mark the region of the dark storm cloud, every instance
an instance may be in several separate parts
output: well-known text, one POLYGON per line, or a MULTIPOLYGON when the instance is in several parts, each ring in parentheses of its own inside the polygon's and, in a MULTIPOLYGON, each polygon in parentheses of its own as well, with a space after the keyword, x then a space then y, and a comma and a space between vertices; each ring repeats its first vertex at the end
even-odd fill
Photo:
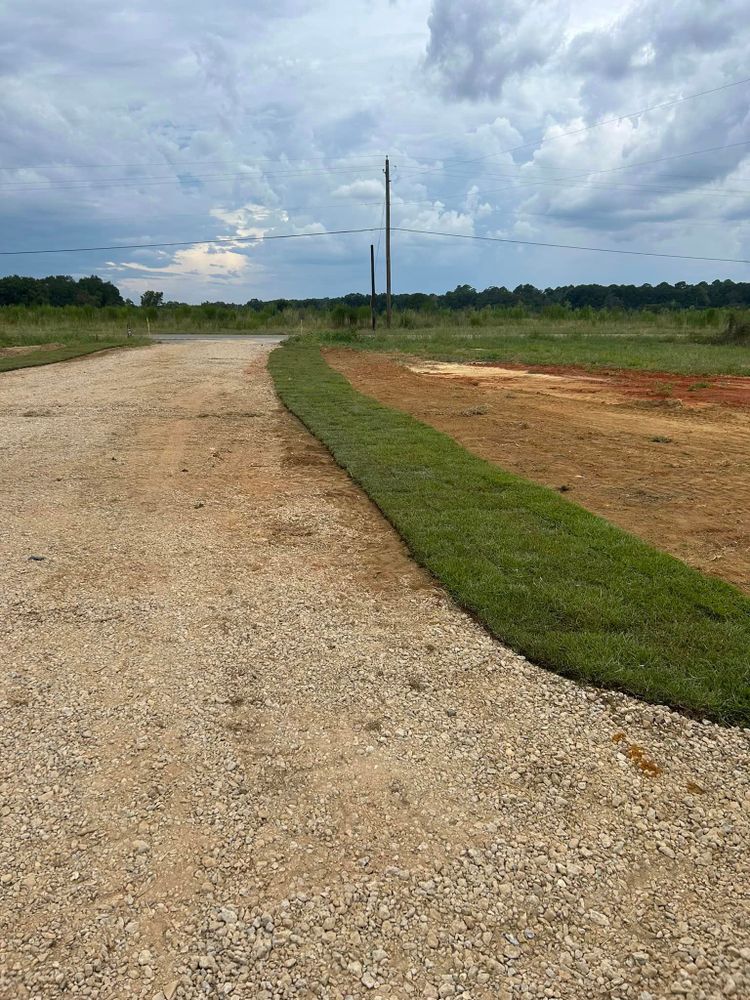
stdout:
MULTIPOLYGON (((712 4, 683 0, 624 0, 616 10, 597 0, 303 0, 166 0, 158 5, 148 0, 70 0, 0 0, 0 168, 0 248, 91 245, 272 235, 378 226, 382 217, 382 156, 390 152, 394 181, 394 223, 418 228, 728 256, 750 256, 745 234, 750 202, 750 163, 746 147, 645 164, 676 153, 740 141, 750 136, 747 86, 559 139, 560 133, 750 74, 745 65, 750 30, 743 0, 712 4)), ((167 298, 203 299, 340 293, 366 283, 371 235, 349 238, 75 256, 2 259, 4 269, 26 268, 28 273, 99 271, 135 298, 144 287, 163 287, 167 298)), ((652 276, 652 262, 592 259, 563 253, 446 243, 395 234, 397 288, 441 288, 459 281, 548 284, 610 270, 611 278, 652 276)), ((675 278, 664 263, 659 277, 675 278)))
POLYGON ((693 61, 700 56, 726 49, 737 35, 746 33, 748 9, 745 0, 674 0, 670 3, 657 3, 652 0, 641 0, 624 13, 616 23, 605 28, 584 32, 573 39, 566 54, 567 68, 589 75, 593 82, 604 79, 621 80, 634 74, 665 81, 676 75, 682 80, 693 61))
POLYGON ((437 71, 444 93, 449 97, 470 99, 491 98, 500 95, 505 81, 547 61, 560 41, 561 22, 558 5, 547 0, 463 0, 459 4, 452 0, 434 0, 429 20, 430 35, 426 59, 427 65, 437 71))

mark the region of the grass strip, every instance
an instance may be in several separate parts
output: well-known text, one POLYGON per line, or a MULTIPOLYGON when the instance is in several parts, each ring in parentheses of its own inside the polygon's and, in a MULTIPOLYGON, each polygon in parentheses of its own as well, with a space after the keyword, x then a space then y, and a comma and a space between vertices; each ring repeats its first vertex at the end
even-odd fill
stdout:
POLYGON ((90 354, 115 348, 127 348, 141 346, 151 342, 144 338, 135 338, 125 341, 118 339, 69 343, 57 348, 31 351, 27 353, 4 356, 0 356, 0 373, 13 370, 49 364, 72 359, 90 354))
POLYGON ((380 329, 374 334, 356 331, 331 331, 314 335, 320 343, 365 349, 369 351, 402 352, 411 356, 446 362, 505 362, 533 365, 569 365, 594 369, 629 369, 691 375, 729 375, 750 376, 750 346, 693 341, 678 335, 639 333, 629 324, 613 325, 603 332, 586 332, 569 325, 529 321, 500 329, 440 328, 425 330, 380 329))
POLYGON ((727 723, 750 724, 750 601, 731 585, 704 575, 547 489, 515 476, 467 452, 451 438, 401 412, 387 408, 355 391, 345 378, 328 366, 317 347, 292 341, 271 353, 269 368, 282 401, 329 449, 337 462, 360 484, 405 540, 416 559, 432 572, 460 604, 476 615, 498 639, 536 663, 569 677, 598 684, 727 723))

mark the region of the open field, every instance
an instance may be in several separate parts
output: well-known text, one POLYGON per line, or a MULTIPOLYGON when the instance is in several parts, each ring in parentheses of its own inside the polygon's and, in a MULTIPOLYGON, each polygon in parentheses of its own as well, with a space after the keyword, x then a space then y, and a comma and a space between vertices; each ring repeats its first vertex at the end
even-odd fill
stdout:
MULTIPOLYGON (((265 367, 267 349, 246 342, 190 343, 113 354, 3 375, 0 414, 4 524, 1 534, 0 811, 0 997, 5 1000, 82 996, 121 1000, 286 996, 397 1000, 465 996, 475 1000, 545 1000, 604 1000, 675 995, 744 995, 749 984, 745 946, 750 744, 746 731, 695 720, 620 694, 583 687, 529 663, 492 639, 410 558, 397 535, 319 443, 279 405, 265 367)), ((353 428, 377 405, 347 389, 347 418, 353 428)), ((417 468, 428 499, 429 468, 417 468)), ((700 659, 700 635, 687 657, 700 659)))
POLYGON ((680 314, 663 317, 659 324, 646 324, 637 313, 630 317, 611 322, 534 319, 510 320, 502 325, 481 327, 444 327, 426 330, 380 329, 374 334, 341 332, 321 336, 321 342, 347 344, 369 350, 389 352, 400 351, 413 356, 443 361, 476 362, 503 362, 538 365, 572 365, 626 369, 638 369, 690 375, 730 374, 750 376, 750 346, 712 342, 722 333, 719 327, 711 331, 686 326, 680 314))
POLYGON ((608 375, 556 369, 554 373, 481 366, 477 367, 408 362, 402 357, 339 349, 326 352, 327 359, 360 391, 444 431, 475 454, 525 478, 564 492, 570 499, 709 574, 719 576, 750 592, 750 379, 712 377, 698 382, 674 376, 608 375))
POLYGON ((65 342, 33 343, 20 346, 0 346, 0 373, 18 369, 40 366, 117 348, 129 348, 142 346, 148 341, 144 338, 105 337, 99 338, 70 338, 65 342))

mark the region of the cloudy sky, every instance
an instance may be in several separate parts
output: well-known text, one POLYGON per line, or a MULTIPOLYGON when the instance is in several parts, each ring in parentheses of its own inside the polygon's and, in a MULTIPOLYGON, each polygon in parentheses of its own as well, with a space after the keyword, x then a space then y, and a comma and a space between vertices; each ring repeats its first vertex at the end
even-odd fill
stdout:
MULTIPOLYGON (((226 239, 222 245, 0 257, 0 273, 99 273, 134 298, 148 287, 185 301, 329 295, 368 288, 369 242, 379 243, 378 233, 258 243, 241 238, 381 227, 383 214, 383 156, 392 157, 394 226, 459 234, 726 258, 750 258, 750 83, 725 87, 749 75, 750 0, 514 0, 134 0, 0 0, 0 251, 226 239)), ((394 233, 394 291, 443 291, 460 283, 546 286, 573 282, 750 279, 750 266, 615 255, 394 233)), ((380 285, 384 281, 382 244, 378 260, 380 285)))

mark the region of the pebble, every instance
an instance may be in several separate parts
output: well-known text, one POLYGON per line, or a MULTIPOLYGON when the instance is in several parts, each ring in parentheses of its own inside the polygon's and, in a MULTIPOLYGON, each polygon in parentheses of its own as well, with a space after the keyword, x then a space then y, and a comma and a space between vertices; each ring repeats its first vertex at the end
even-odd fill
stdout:
POLYGON ((597 691, 538 668, 494 641, 409 561, 390 528, 303 428, 282 412, 263 367, 265 347, 219 341, 137 350, 67 367, 64 375, 40 368, 8 382, 3 398, 3 530, 0 705, 12 724, 0 727, 1 996, 187 1000, 207 996, 260 1000, 420 1000, 659 1000, 673 994, 704 1000, 750 996, 748 925, 744 895, 749 880, 750 741, 746 732, 698 722, 614 692, 597 691), (15 573, 32 538, 66 573, 15 573), (619 733, 663 766, 660 776, 644 776, 623 753, 619 733), (42 434, 12 415, 38 405, 40 394, 56 417, 42 434), (183 514, 196 495, 212 498, 186 532, 183 514), (62 470, 76 470, 70 494, 53 483, 62 470), (86 515, 75 538, 69 535, 83 497, 86 515), (104 461, 115 443, 122 462, 104 461), (195 420, 195 407, 219 416, 195 420))

